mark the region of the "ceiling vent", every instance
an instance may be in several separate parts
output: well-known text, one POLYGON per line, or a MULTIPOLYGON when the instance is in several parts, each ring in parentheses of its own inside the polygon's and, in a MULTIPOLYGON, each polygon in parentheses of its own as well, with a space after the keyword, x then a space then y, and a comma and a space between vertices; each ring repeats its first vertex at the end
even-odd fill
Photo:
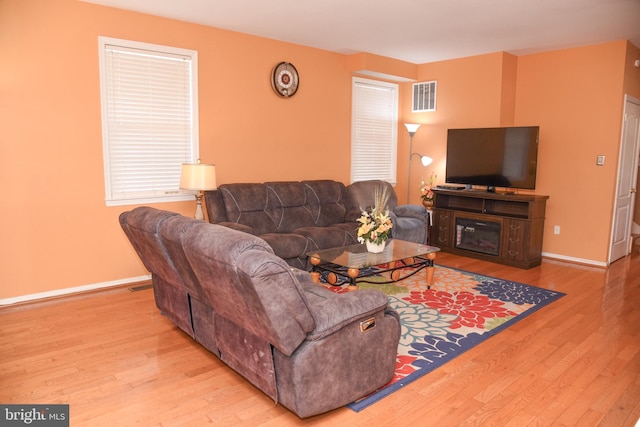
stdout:
POLYGON ((413 89, 412 112, 419 112, 436 111, 436 81, 431 81, 429 82, 413 83, 413 89))

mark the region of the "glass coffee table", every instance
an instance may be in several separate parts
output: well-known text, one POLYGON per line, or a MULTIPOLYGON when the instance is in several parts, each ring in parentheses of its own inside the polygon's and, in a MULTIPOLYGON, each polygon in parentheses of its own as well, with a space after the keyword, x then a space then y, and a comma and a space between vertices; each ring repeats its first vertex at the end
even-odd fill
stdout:
POLYGON ((348 282, 351 287, 356 287, 357 282, 361 282, 383 284, 397 282, 413 275, 426 268, 426 281, 429 288, 433 280, 434 268, 433 263, 437 252, 441 250, 437 247, 396 239, 391 239, 386 242, 385 249, 380 253, 372 253, 368 252, 365 245, 359 244, 316 251, 306 253, 313 267, 312 274, 314 282, 319 283, 321 275, 330 285, 341 285, 348 282), (381 273, 390 273, 388 280, 380 280, 381 273), (376 281, 370 279, 374 276, 378 276, 376 281))

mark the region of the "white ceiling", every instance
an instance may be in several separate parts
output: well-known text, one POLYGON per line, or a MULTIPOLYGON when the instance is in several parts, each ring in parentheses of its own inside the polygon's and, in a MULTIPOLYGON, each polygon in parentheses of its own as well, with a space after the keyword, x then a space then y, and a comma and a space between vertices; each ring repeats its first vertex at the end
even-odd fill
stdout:
POLYGON ((215 27, 347 54, 361 52, 366 52, 403 60, 418 64, 501 51, 519 55, 557 49, 575 47, 625 39, 640 48, 640 0, 300 0, 82 0, 89 2, 215 27))

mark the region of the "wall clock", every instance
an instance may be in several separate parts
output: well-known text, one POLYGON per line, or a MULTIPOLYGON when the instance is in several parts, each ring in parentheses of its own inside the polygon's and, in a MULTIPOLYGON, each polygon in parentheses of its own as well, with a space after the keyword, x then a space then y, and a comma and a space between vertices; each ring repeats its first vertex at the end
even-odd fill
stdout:
POLYGON ((298 89, 299 81, 298 73, 293 64, 286 62, 281 62, 276 65, 272 71, 271 78, 271 83, 272 87, 276 93, 278 95, 285 98, 293 96, 298 89))

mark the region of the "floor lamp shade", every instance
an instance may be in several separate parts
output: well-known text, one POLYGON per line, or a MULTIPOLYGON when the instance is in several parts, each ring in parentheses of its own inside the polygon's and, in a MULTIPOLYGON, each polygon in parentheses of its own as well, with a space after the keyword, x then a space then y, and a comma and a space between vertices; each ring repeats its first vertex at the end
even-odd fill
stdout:
POLYGON ((405 126, 411 137, 412 137, 421 125, 419 124, 410 124, 406 123, 405 126))

